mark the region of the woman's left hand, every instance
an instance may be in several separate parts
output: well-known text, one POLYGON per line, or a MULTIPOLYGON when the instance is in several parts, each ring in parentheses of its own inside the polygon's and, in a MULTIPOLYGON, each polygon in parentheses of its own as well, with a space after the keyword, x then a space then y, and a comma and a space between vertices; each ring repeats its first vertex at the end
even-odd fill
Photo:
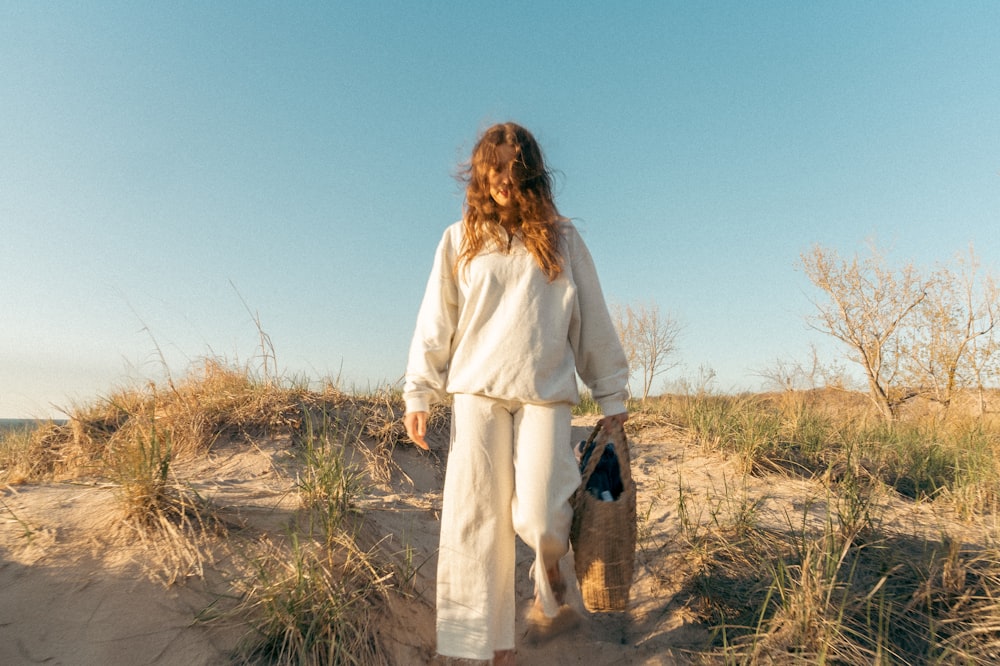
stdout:
POLYGON ((627 412, 623 412, 615 415, 605 416, 601 421, 602 431, 609 434, 615 429, 623 427, 629 416, 627 412))

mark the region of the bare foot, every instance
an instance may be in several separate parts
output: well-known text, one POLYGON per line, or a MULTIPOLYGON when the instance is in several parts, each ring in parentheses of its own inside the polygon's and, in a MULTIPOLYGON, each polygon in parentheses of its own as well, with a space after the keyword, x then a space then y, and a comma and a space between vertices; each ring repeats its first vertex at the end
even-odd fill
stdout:
POLYGON ((548 617, 542 611, 538 604, 532 606, 527 615, 528 629, 525 640, 531 645, 540 645, 580 625, 581 618, 578 612, 568 605, 561 605, 555 617, 548 617))
POLYGON ((559 608, 555 617, 548 617, 544 612, 540 598, 537 594, 527 616, 529 627, 527 638, 530 643, 538 644, 543 643, 554 637, 579 625, 581 619, 577 611, 566 604, 565 598, 566 586, 562 579, 557 565, 546 570, 546 574, 559 608))
MULTIPOLYGON (((546 569, 546 576, 548 580, 555 599, 560 608, 566 604, 565 599, 566 586, 562 580, 558 564, 546 569)), ((536 590, 533 604, 528 616, 529 620, 533 622, 532 618, 546 618, 540 596, 536 590)))

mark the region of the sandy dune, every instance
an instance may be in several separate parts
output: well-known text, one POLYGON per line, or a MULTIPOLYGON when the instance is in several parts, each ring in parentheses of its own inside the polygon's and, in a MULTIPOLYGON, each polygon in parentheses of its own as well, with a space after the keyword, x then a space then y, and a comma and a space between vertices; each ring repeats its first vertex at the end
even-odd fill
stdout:
MULTIPOLYGON (((225 663, 248 627, 236 621, 199 621, 232 605, 231 581, 236 574, 241 539, 282 538, 296 513, 295 458, 286 440, 218 444, 206 458, 177 464, 175 472, 215 506, 226 523, 235 527, 227 538, 195 556, 167 552, 121 527, 115 512, 115 489, 106 483, 59 483, 2 488, 0 499, 0 664, 196 665, 225 663)), ((408 598, 393 597, 379 628, 380 639, 399 664, 439 663, 434 660, 433 593, 436 548, 446 443, 438 436, 429 455, 407 446, 398 446, 393 456, 400 469, 390 484, 376 484, 361 502, 366 528, 385 552, 400 559, 409 547, 416 574, 408 598)), ((677 497, 682 486, 689 506, 701 515, 722 505, 718 498, 740 492, 758 498, 761 513, 780 523, 790 510, 824 494, 818 482, 783 479, 745 479, 723 458, 706 454, 669 427, 640 428, 632 438, 633 472, 637 482, 641 532, 648 543, 669 544, 678 534, 677 497)), ((539 645, 529 641, 523 620, 519 619, 519 663, 552 665, 683 664, 685 648, 702 645, 708 634, 688 609, 672 600, 676 589, 653 575, 647 557, 640 549, 630 611, 626 614, 589 615, 580 628, 539 645)), ((533 590, 527 574, 529 552, 519 543, 518 598, 522 609, 529 605, 533 590)), ((596 418, 577 418, 573 438, 584 440, 596 418)), ((929 524, 932 515, 910 516, 912 524, 929 524)))

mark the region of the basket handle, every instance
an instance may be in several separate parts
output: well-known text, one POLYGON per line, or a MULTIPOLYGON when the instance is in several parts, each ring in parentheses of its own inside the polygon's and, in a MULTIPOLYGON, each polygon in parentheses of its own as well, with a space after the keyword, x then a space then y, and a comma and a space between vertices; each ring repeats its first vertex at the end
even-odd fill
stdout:
POLYGON ((607 441, 600 442, 598 436, 602 429, 602 424, 598 423, 593 430, 584 447, 582 452, 580 465, 581 479, 581 487, 585 487, 590 477, 593 473, 607 445, 607 441))

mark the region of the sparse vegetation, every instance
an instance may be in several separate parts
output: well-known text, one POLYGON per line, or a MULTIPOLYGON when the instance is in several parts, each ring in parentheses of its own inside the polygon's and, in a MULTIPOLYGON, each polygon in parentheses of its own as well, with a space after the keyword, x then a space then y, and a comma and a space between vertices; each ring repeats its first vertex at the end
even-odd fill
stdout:
MULTIPOLYGON (((703 391, 632 402, 628 431, 640 441, 646 432, 661 432, 736 465, 706 497, 693 491, 679 464, 676 478, 665 469, 652 470, 640 492, 639 560, 671 608, 682 608, 708 639, 684 647, 691 662, 739 664, 989 664, 1000 658, 1000 554, 991 528, 970 539, 944 532, 904 531, 885 515, 887 505, 919 502, 973 525, 984 525, 1000 504, 1000 427, 992 410, 980 416, 980 395, 955 396, 945 418, 931 402, 912 401, 890 422, 862 395, 836 390, 786 391, 770 394, 718 395, 703 391), (754 479, 819 480, 826 495, 800 498, 776 514, 754 479), (654 518, 672 510, 670 522, 654 518)), ((396 462, 395 446, 403 440, 401 396, 389 390, 363 395, 345 393, 328 384, 317 390, 209 360, 182 381, 121 391, 95 404, 72 410, 68 422, 5 435, 0 442, 0 483, 21 484, 67 479, 100 481, 115 488, 121 529, 162 554, 158 578, 170 585, 201 574, 222 548, 241 573, 231 584, 235 600, 215 615, 248 627, 234 660, 250 664, 393 664, 379 633, 394 595, 414 597, 416 572, 427 562, 402 534, 389 539, 366 528, 365 497, 374 486, 408 480, 396 462), (203 498, 183 476, 186 463, 207 457, 224 445, 253 447, 266 438, 283 442, 290 454, 281 472, 294 480, 286 533, 263 534, 226 518, 225 507, 203 498)), ((4 504, 0 508, 30 540, 36 529, 4 504)), ((449 428, 446 409, 434 412, 431 426, 440 434, 449 428)), ((576 413, 593 416, 597 409, 585 399, 576 413)))
MULTIPOLYGON (((261 374, 209 358, 182 380, 118 391, 92 404, 71 409, 67 422, 5 433, 0 441, 0 483, 19 484, 66 481, 93 483, 114 489, 118 509, 102 539, 111 547, 125 542, 145 544, 150 552, 148 574, 169 586, 191 576, 202 576, 217 552, 229 553, 243 572, 233 584, 238 598, 228 610, 207 610, 203 617, 245 623, 249 630, 233 658, 237 663, 300 664, 386 664, 377 636, 375 619, 383 611, 386 593, 398 582, 378 539, 366 531, 358 503, 371 483, 385 483, 402 473, 391 458, 394 447, 405 434, 401 426, 402 400, 398 392, 382 391, 368 395, 348 395, 329 383, 314 391, 301 382, 282 382, 269 370, 261 374), (201 497, 181 475, 183 465, 206 457, 222 444, 252 447, 269 438, 286 442, 299 507, 284 539, 240 531, 240 521, 229 525, 221 515, 227 509, 201 497)), ((432 412, 431 430, 447 427, 446 409, 432 412)), ((4 504, 4 512, 31 533, 26 523, 4 504)), ((273 367, 273 355, 267 355, 267 368, 273 367)))
POLYGON ((47 469, 51 468, 51 462, 46 454, 47 450, 44 444, 45 434, 58 425, 44 424, 33 430, 23 427, 0 433, 0 473, 4 482, 15 485, 43 478, 47 469))
POLYGON ((1000 448, 1000 426, 995 419, 954 412, 948 420, 915 412, 904 420, 888 423, 854 394, 824 390, 775 394, 670 396, 648 403, 645 410, 686 429, 697 443, 735 457, 744 472, 753 474, 778 473, 810 477, 842 478, 848 471, 881 482, 911 499, 951 498, 961 510, 970 513, 994 510, 1000 501, 1000 468, 996 456, 1000 448))
MULTIPOLYGON (((713 635, 710 644, 691 652, 697 663, 768 664, 991 664, 1000 656, 1000 554, 992 537, 972 544, 950 534, 904 533, 885 519, 884 512, 892 498, 932 503, 969 521, 995 516, 1000 496, 1000 432, 994 419, 979 418, 973 405, 965 416, 952 412, 947 421, 911 410, 895 422, 886 422, 870 405, 837 391, 735 396, 669 396, 645 405, 664 421, 686 429, 690 438, 707 449, 733 458, 742 472, 763 477, 778 474, 824 480, 827 497, 802 499, 800 518, 786 508, 784 524, 763 520, 756 501, 740 485, 725 483, 711 500, 698 502, 681 477, 675 485, 678 543, 647 537, 641 542, 643 562, 667 590, 682 584, 674 602, 692 609, 713 635)), ((662 488, 651 501, 664 503, 666 493, 662 488)))
POLYGON ((375 636, 378 611, 385 595, 389 576, 380 570, 375 553, 363 551, 347 532, 337 531, 329 536, 329 542, 304 541, 292 533, 289 544, 265 544, 253 562, 251 575, 240 584, 243 599, 235 612, 247 618, 252 628, 238 649, 235 661, 242 664, 357 664, 361 666, 381 666, 387 661, 375 636))

